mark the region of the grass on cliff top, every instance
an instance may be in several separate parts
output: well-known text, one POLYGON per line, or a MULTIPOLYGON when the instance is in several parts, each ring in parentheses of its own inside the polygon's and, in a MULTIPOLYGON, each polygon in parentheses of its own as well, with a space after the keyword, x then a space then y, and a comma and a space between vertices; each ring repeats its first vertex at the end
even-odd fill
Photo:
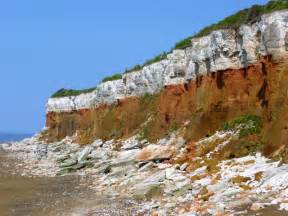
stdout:
MULTIPOLYGON (((57 98, 73 96, 77 96, 81 94, 89 93, 95 90, 96 88, 94 87, 92 88, 78 90, 72 89, 67 89, 63 88, 54 93, 51 97, 52 98, 57 98)), ((102 83, 109 81, 112 81, 122 79, 122 74, 114 74, 114 75, 103 78, 102 83)))
MULTIPOLYGON (((244 9, 230 16, 229 16, 215 24, 206 27, 201 30, 196 34, 178 42, 171 51, 162 53, 158 55, 153 58, 148 60, 143 64, 138 64, 125 71, 124 73, 128 73, 141 70, 144 67, 160 61, 166 59, 168 54, 172 52, 175 49, 185 49, 191 45, 191 40, 194 38, 202 37, 207 35, 211 33, 216 30, 223 29, 238 29, 241 25, 246 24, 250 24, 256 22, 260 19, 263 14, 265 14, 280 10, 288 9, 288 0, 271 0, 265 5, 254 5, 250 8, 244 9)), ((93 91, 95 89, 74 90, 68 89, 61 89, 55 93, 52 97, 58 97, 73 96, 93 91)), ((116 74, 103 78, 102 82, 112 81, 117 80, 122 78, 122 74, 116 74)))
POLYGON ((142 69, 146 66, 148 66, 155 63, 163 60, 167 58, 167 55, 170 53, 164 52, 154 57, 153 58, 146 61, 142 65, 138 64, 129 69, 128 69, 123 73, 128 73, 137 71, 142 69))
POLYGON ((114 81, 117 80, 122 79, 122 74, 116 73, 118 74, 115 74, 111 76, 106 77, 102 79, 102 83, 110 81, 114 81))
POLYGON ((232 15, 227 17, 219 22, 206 27, 193 36, 191 36, 179 42, 175 45, 174 49, 184 49, 190 46, 191 46, 191 39, 206 36, 216 30, 223 29, 236 29, 240 27, 241 25, 246 24, 250 24, 258 21, 264 13, 265 14, 270 13, 279 10, 288 9, 288 0, 271 0, 265 5, 254 5, 251 7, 240 11, 232 15))
POLYGON ((66 97, 71 96, 75 96, 85 93, 89 93, 95 90, 95 88, 84 89, 80 90, 68 89, 61 88, 63 89, 61 89, 54 93, 51 97, 54 98, 66 97))
POLYGON ((230 16, 229 16, 215 24, 208 26, 201 30, 196 34, 178 42, 170 52, 164 52, 147 61, 143 65, 138 64, 125 71, 124 73, 129 73, 135 71, 141 70, 145 66, 147 66, 160 61, 166 59, 168 54, 172 52, 175 49, 185 49, 191 45, 191 39, 206 36, 216 30, 223 29, 238 29, 241 25, 246 24, 250 24, 256 22, 260 19, 263 14, 270 13, 279 10, 288 9, 288 0, 269 1, 266 5, 254 5, 251 7, 240 11, 230 16))

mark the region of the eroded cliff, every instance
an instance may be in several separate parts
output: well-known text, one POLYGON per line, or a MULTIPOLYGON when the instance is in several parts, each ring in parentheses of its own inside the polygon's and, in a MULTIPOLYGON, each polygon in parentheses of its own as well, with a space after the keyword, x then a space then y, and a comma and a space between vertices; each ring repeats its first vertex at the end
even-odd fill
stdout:
POLYGON ((145 67, 141 70, 125 74, 122 79, 103 83, 97 86, 93 92, 70 97, 56 98, 49 98, 47 105, 47 128, 43 137, 49 141, 60 140, 67 136, 74 136, 78 143, 87 144, 98 138, 106 140, 127 137, 137 134, 143 138, 153 141, 163 137, 173 130, 185 129, 185 137, 188 142, 197 140, 202 137, 213 132, 224 122, 242 114, 254 114, 262 117, 264 122, 263 138, 267 145, 266 152, 270 153, 282 146, 285 146, 288 135, 286 122, 288 118, 287 113, 287 71, 288 15, 288 11, 279 11, 269 14, 263 15, 259 21, 249 25, 244 25, 236 30, 218 30, 205 37, 192 39, 192 46, 182 50, 175 50, 164 60, 145 67))

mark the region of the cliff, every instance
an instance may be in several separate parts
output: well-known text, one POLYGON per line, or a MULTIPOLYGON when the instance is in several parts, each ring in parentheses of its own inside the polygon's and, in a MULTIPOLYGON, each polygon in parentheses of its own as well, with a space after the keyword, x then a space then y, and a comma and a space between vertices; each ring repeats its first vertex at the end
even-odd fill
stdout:
POLYGON ((243 25, 237 29, 216 30, 207 36, 191 39, 191 46, 181 50, 175 50, 163 60, 147 66, 140 70, 131 72, 123 75, 122 79, 101 83, 91 92, 74 96, 55 98, 49 98, 47 105, 47 128, 43 137, 49 141, 61 140, 67 136, 73 136, 79 144, 87 144, 98 138, 106 140, 127 137, 137 134, 143 138, 153 141, 160 139, 172 131, 181 128, 185 128, 185 138, 189 141, 194 141, 217 130, 223 122, 228 121, 240 115, 249 114, 260 115, 264 122, 263 138, 269 147, 267 151, 271 153, 280 146, 286 145, 287 132, 286 128, 287 90, 286 81, 288 80, 286 63, 288 38, 288 12, 285 10, 263 15, 260 20, 251 24, 243 25))
POLYGON ((158 93, 163 87, 168 86, 186 83, 200 76, 204 76, 213 72, 221 71, 229 69, 234 69, 247 68, 248 65, 256 63, 263 56, 267 56, 271 55, 275 60, 283 57, 286 53, 288 38, 286 34, 287 28, 287 11, 264 15, 260 21, 252 25, 246 25, 242 26, 237 30, 222 30, 216 31, 205 37, 192 39, 192 46, 182 50, 175 50, 164 60, 145 67, 141 70, 132 72, 124 75, 122 79, 103 83, 97 86, 93 92, 77 96, 58 98, 49 98, 47 105, 47 112, 66 112, 84 109, 89 109, 98 107, 104 104, 111 104, 117 102, 117 100, 137 96, 142 96, 146 93, 153 94, 158 93))

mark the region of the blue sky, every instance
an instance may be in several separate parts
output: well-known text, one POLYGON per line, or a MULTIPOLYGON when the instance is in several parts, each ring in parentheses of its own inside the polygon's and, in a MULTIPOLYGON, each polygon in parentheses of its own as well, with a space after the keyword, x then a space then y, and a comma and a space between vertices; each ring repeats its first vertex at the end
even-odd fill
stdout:
POLYGON ((203 0, 199 1, 185 0, 178 1, 174 0, 87 0, 83 1, 75 0, 24 0, 2 0, 0 6, 0 132, 23 132, 27 133, 36 132, 42 129, 45 123, 45 103, 51 94, 62 87, 69 88, 82 88, 93 87, 105 76, 122 71, 126 68, 142 62, 163 51, 168 50, 178 41, 196 32, 206 25, 216 22, 224 17, 253 4, 262 4, 268 2, 264 0, 203 0))

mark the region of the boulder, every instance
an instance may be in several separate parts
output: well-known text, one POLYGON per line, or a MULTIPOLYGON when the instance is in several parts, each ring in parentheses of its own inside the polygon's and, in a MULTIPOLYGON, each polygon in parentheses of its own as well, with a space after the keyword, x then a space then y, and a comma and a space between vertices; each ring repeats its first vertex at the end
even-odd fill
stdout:
POLYGON ((74 165, 77 164, 77 160, 71 159, 68 159, 64 160, 62 164, 61 163, 59 167, 62 168, 69 167, 74 165))
POLYGON ((102 163, 101 166, 100 165, 98 169, 96 169, 95 173, 100 174, 107 174, 111 172, 112 168, 110 163, 102 163))
POLYGON ((58 163, 61 163, 65 161, 65 160, 70 158, 70 155, 65 155, 67 154, 59 156, 56 160, 58 163))
POLYGON ((140 167, 138 171, 141 172, 149 171, 153 169, 154 163, 153 162, 149 162, 147 163, 143 166, 141 168, 140 167))
POLYGON ((100 139, 98 139, 94 141, 91 145, 92 147, 97 148, 101 147, 103 145, 103 141, 100 139))
POLYGON ((168 168, 165 170, 166 176, 167 179, 172 180, 173 180, 173 178, 176 173, 176 169, 173 167, 169 167, 171 168, 168 168))
POLYGON ((136 157, 136 161, 140 161, 138 162, 145 161, 154 161, 170 159, 173 155, 175 152, 175 148, 172 146, 165 146, 152 144, 144 148, 137 153, 136 157))
POLYGON ((114 140, 108 140, 110 141, 105 141, 107 142, 103 143, 103 147, 105 148, 112 149, 112 148, 114 144, 114 140))
POLYGON ((181 165, 179 169, 182 171, 185 171, 187 169, 188 165, 188 163, 185 163, 181 165))
POLYGON ((157 183, 162 182, 164 181, 166 177, 166 173, 165 170, 161 170, 153 174, 144 180, 144 183, 148 183, 155 182, 157 183))
POLYGON ((80 153, 77 159, 78 161, 78 162, 86 160, 89 154, 92 152, 93 148, 90 146, 88 146, 84 148, 80 153))
POLYGON ((228 207, 231 209, 237 209, 245 207, 252 205, 253 201, 252 203, 252 200, 246 197, 245 198, 239 199, 229 203, 228 207))
POLYGON ((157 182, 148 182, 144 183, 141 183, 134 186, 133 191, 133 198, 138 199, 150 199, 161 194, 162 192, 162 190, 161 183, 157 182))
POLYGON ((111 170, 111 174, 109 174, 109 177, 114 177, 129 176, 135 172, 135 166, 131 165, 130 166, 120 167, 113 167, 111 170))
POLYGON ((122 144, 122 145, 121 149, 124 150, 128 150, 140 148, 142 145, 140 141, 135 138, 137 137, 132 137, 132 138, 125 140, 122 144))
POLYGON ((64 168, 60 170, 57 174, 57 175, 61 175, 73 172, 77 172, 76 171, 85 167, 85 164, 77 164, 67 167, 62 167, 64 168))
POLYGON ((95 161, 91 160, 87 160, 79 162, 79 164, 83 165, 88 168, 94 167, 95 163, 95 161))
POLYGON ((129 150, 121 152, 119 154, 117 158, 113 160, 112 165, 113 166, 117 167, 118 166, 127 166, 135 163, 135 160, 136 154, 140 151, 136 149, 133 150, 129 150))
POLYGON ((109 153, 106 149, 100 148, 96 149, 95 149, 90 153, 89 157, 90 155, 92 159, 97 160, 105 161, 106 160, 109 158, 109 153))
POLYGON ((229 186, 229 182, 227 181, 221 181, 215 184, 211 184, 207 186, 208 191, 211 192, 216 193, 226 190, 229 186))

